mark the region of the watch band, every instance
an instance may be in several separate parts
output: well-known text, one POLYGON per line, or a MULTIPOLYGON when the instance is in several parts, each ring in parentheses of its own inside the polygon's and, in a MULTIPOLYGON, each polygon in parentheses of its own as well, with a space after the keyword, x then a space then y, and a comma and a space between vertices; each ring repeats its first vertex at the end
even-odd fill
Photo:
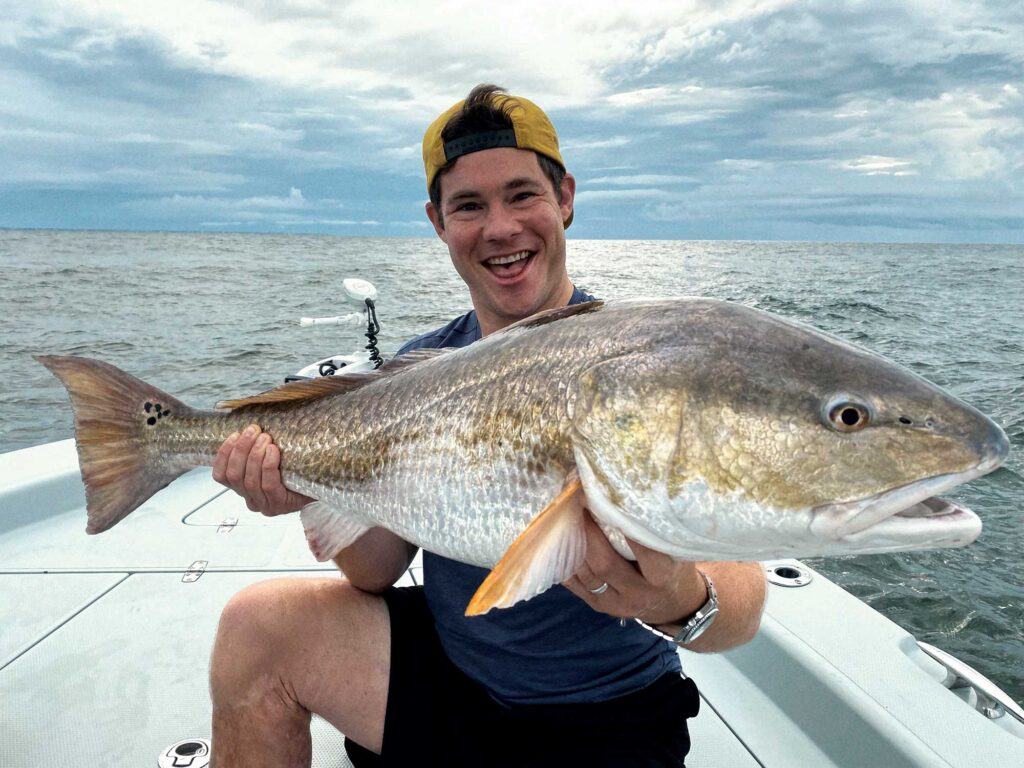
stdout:
MULTIPOLYGON (((636 621, 654 633, 678 645, 685 645, 695 640, 706 631, 713 621, 719 610, 717 592, 711 579, 706 573, 698 570, 706 585, 709 599, 691 616, 681 624, 681 628, 673 634, 646 623, 637 618, 636 621)), ((661 626, 674 627, 676 623, 661 626)))

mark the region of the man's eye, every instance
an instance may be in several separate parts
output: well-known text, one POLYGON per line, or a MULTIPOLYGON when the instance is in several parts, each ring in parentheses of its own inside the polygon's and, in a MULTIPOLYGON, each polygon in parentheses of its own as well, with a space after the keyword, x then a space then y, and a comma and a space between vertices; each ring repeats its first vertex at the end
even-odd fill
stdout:
POLYGON ((468 211, 473 211, 479 209, 479 204, 474 202, 465 202, 457 205, 454 209, 455 212, 468 211))
POLYGON ((513 198, 514 201, 520 201, 528 199, 534 197, 536 193, 527 191, 516 193, 516 195, 513 198))

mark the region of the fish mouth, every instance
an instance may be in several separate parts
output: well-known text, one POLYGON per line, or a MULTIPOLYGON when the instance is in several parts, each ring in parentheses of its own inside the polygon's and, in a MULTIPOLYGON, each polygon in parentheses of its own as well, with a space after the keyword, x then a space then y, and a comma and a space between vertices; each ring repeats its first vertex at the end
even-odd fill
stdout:
POLYGON ((995 451, 975 467, 961 472, 947 473, 916 481, 851 502, 826 504, 813 508, 812 530, 827 539, 848 544, 859 544, 858 550, 883 551, 906 548, 916 542, 919 547, 963 546, 974 541, 981 532, 981 521, 975 513, 959 503, 940 498, 938 494, 990 472, 999 466, 1005 457, 1005 452, 995 451))
POLYGON ((916 549, 950 548, 968 545, 977 539, 982 529, 982 522, 978 515, 965 506, 949 500, 936 497, 929 497, 866 527, 843 530, 835 543, 848 553, 878 553, 916 549))

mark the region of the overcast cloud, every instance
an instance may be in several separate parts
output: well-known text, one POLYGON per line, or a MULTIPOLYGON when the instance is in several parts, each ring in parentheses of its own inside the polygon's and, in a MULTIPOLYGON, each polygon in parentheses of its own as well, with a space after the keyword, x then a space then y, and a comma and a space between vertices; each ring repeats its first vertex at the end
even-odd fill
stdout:
POLYGON ((428 235, 419 145, 426 123, 479 82, 497 82, 542 104, 553 118, 579 189, 574 237, 793 239, 988 242, 1024 243, 1024 10, 1020 3, 716 2, 587 3, 574 10, 552 2, 491 3, 300 0, 235 4, 197 0, 168 3, 114 0, 18 3, 0 0, 0 226, 310 232, 368 235, 428 235))

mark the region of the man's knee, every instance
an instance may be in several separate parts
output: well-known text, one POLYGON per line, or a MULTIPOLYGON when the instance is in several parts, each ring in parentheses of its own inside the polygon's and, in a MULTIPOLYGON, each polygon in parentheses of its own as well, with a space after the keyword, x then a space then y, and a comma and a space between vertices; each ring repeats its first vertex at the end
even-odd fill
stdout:
POLYGON ((274 639, 282 631, 277 623, 288 620, 272 608, 278 600, 278 580, 250 585, 232 597, 222 610, 211 657, 210 678, 212 692, 216 700, 219 692, 236 692, 238 688, 253 679, 252 671, 267 670, 270 655, 284 650, 274 639))
POLYGON ((289 601, 285 599, 284 593, 292 591, 285 578, 255 583, 246 587, 231 598, 222 611, 217 631, 218 642, 222 639, 229 641, 231 645, 242 643, 251 643, 262 649, 291 620, 285 609, 289 601))
MULTIPOLYGON (((294 579, 274 579, 249 585, 233 596, 222 610, 212 653, 210 672, 214 694, 220 686, 230 688, 265 677, 279 678, 279 672, 286 668, 291 655, 297 650, 295 646, 302 634, 296 629, 309 623, 309 611, 313 610, 311 592, 319 587, 312 580, 294 579)), ((343 584, 334 584, 334 588, 343 588, 343 584)))
MULTIPOLYGON (((300 654, 308 659, 325 627, 348 609, 357 610, 369 597, 341 579, 302 579, 283 578, 258 582, 246 587, 232 597, 223 609, 218 626, 210 672, 215 675, 221 668, 256 668, 264 671, 287 663, 290 654, 300 654), (325 613, 336 614, 328 618, 325 613)), ((333 644, 344 640, 333 633, 329 640, 333 644)))

